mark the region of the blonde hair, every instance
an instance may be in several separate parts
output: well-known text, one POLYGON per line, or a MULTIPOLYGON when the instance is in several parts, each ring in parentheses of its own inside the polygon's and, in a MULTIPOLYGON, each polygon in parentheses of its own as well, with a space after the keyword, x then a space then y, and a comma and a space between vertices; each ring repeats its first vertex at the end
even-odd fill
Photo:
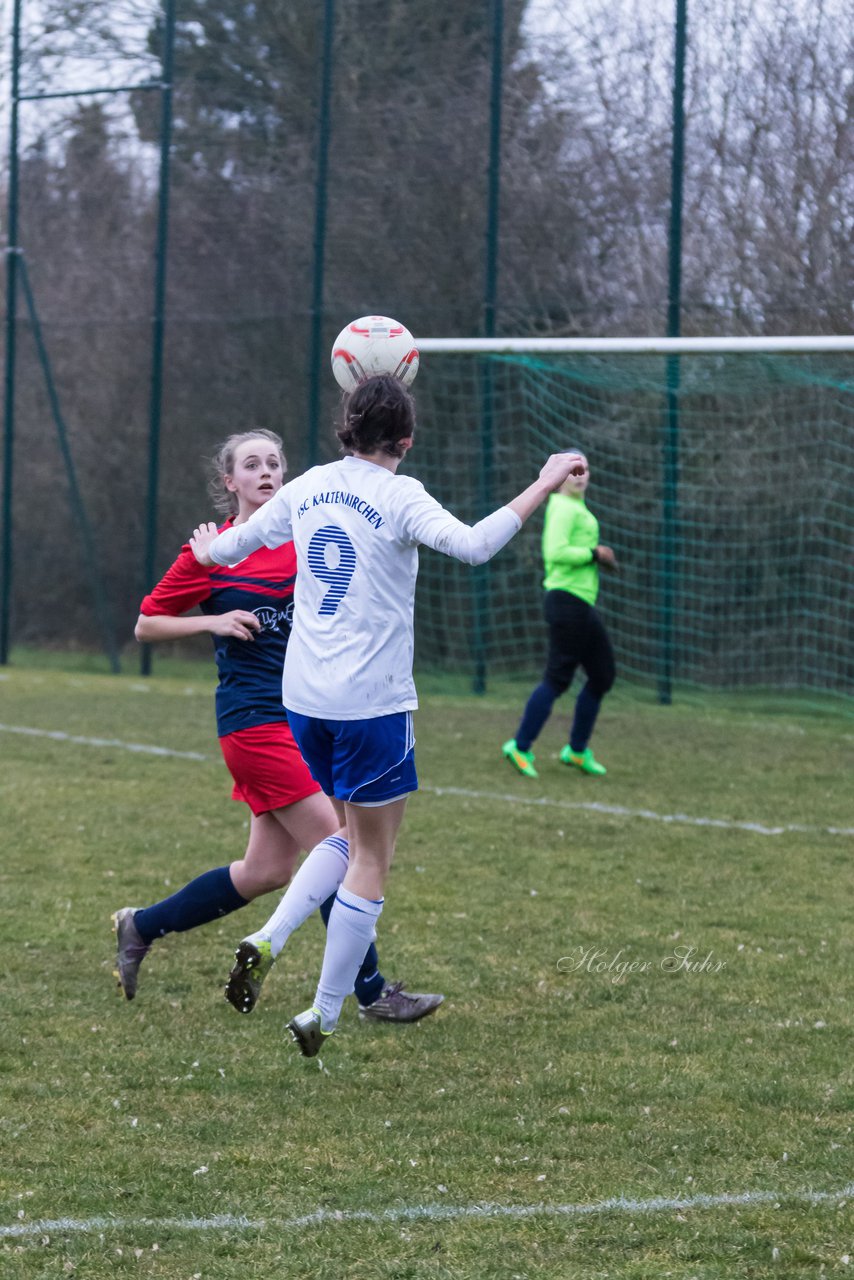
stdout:
POLYGON ((266 429, 258 429, 231 434, 221 445, 209 462, 210 477, 208 487, 209 494, 216 510, 227 516, 236 515, 238 510, 237 495, 225 487, 224 478, 233 476, 236 449, 242 444, 255 439, 262 439, 274 445, 281 457, 283 473, 286 469, 286 460, 283 449, 283 443, 278 434, 266 429))

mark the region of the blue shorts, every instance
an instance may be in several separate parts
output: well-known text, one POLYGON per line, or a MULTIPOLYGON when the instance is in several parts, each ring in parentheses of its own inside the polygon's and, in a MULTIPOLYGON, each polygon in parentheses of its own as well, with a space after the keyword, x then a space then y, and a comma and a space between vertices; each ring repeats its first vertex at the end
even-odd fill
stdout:
POLYGON ((400 712, 368 719, 340 720, 314 718, 288 710, 288 723, 302 755, 312 775, 325 793, 341 801, 367 805, 383 805, 416 790, 418 786, 414 757, 414 736, 411 712, 400 712))

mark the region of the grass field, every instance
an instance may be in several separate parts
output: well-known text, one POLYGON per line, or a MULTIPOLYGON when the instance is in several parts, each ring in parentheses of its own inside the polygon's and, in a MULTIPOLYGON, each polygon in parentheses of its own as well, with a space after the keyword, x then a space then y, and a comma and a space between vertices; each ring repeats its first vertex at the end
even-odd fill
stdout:
POLYGON ((852 1044, 854 865, 852 861, 854 724, 832 710, 768 710, 761 699, 725 697, 664 708, 623 692, 607 703, 595 743, 610 775, 590 780, 560 767, 561 722, 551 724, 539 747, 540 781, 514 776, 498 754, 514 727, 525 689, 506 686, 481 699, 427 694, 416 722, 422 791, 411 803, 388 889, 379 943, 386 973, 448 996, 438 1015, 408 1028, 362 1026, 350 1007, 320 1066, 302 1059, 283 1036, 284 1021, 312 997, 324 934, 312 921, 290 943, 252 1017, 239 1018, 221 997, 233 945, 269 913, 271 897, 218 924, 161 942, 143 967, 138 1000, 127 1005, 115 993, 110 912, 155 900, 203 869, 228 862, 243 848, 245 813, 233 803, 213 733, 210 668, 163 666, 152 680, 16 664, 0 675, 3 1027, 0 1049, 0 1276, 241 1280, 248 1277, 397 1278, 755 1278, 847 1275, 854 1272, 854 1104, 852 1044), (129 744, 168 748, 174 755, 130 751, 129 744))

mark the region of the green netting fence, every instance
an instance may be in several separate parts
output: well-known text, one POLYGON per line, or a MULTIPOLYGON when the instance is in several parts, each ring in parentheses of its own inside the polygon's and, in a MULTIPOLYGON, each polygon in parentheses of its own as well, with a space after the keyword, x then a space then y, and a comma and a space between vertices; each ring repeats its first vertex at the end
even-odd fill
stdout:
MULTIPOLYGON (((448 508, 472 521, 528 484, 548 453, 578 445, 589 457, 592 477, 587 502, 600 521, 602 541, 614 548, 622 567, 618 576, 603 575, 599 605, 614 640, 621 674, 664 692, 681 684, 710 689, 756 688, 850 695, 854 673, 852 633, 852 477, 854 473, 854 354, 773 355, 769 354, 613 355, 479 355, 426 353, 416 382, 419 428, 409 467, 448 508)), ((423 551, 417 607, 417 660, 420 668, 470 674, 476 686, 494 676, 535 676, 542 668, 545 634, 541 610, 540 512, 491 564, 476 571, 423 551)))

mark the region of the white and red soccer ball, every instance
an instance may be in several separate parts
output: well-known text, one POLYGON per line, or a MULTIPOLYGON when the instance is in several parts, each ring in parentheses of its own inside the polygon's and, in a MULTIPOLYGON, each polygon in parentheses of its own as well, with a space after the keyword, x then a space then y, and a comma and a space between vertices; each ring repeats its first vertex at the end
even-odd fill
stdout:
POLYGON ((406 385, 415 379, 419 364, 419 354, 412 335, 406 327, 393 319, 383 316, 366 316, 353 321, 342 330, 333 344, 331 359, 332 370, 337 382, 345 391, 349 391, 367 378, 379 375, 393 375, 406 385))

